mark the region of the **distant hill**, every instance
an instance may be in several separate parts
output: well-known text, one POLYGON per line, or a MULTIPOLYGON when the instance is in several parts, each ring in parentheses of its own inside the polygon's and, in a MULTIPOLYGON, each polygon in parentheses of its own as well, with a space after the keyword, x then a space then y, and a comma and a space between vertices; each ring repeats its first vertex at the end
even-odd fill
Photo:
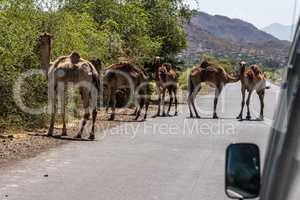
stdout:
POLYGON ((213 16, 203 12, 197 12, 192 18, 190 22, 185 27, 188 38, 188 48, 179 55, 182 59, 195 63, 199 62, 200 54, 208 53, 218 57, 236 60, 242 59, 249 61, 247 62, 259 63, 273 67, 281 67, 286 65, 290 43, 286 41, 282 41, 267 33, 260 30, 250 23, 237 19, 233 19, 223 16, 217 15, 213 16))
POLYGON ((264 31, 272 35, 281 40, 286 40, 290 41, 291 40, 291 36, 292 32, 295 27, 294 25, 283 25, 278 23, 274 23, 262 29, 264 31))

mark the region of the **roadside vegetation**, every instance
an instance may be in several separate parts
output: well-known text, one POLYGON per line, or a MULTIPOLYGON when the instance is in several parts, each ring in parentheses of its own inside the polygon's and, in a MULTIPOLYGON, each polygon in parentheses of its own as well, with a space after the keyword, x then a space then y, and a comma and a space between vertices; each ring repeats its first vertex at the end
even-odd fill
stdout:
MULTIPOLYGON (((138 0, 126 0, 122 1, 114 0, 68 0, 64 1, 58 0, 0 0, 0 92, 1 96, 0 111, 0 133, 9 126, 38 127, 44 126, 48 119, 48 115, 33 115, 20 111, 13 98, 13 86, 20 74, 31 69, 42 69, 39 61, 38 40, 40 33, 47 32, 53 34, 54 38, 51 61, 60 56, 69 54, 74 50, 78 51, 82 57, 87 59, 100 58, 106 67, 122 57, 141 65, 151 60, 158 55, 171 59, 179 52, 186 47, 186 37, 183 26, 191 15, 181 0, 162 0, 158 1, 138 0)), ((21 95, 28 107, 41 107, 47 103, 47 81, 43 74, 29 77, 23 86, 21 95)))

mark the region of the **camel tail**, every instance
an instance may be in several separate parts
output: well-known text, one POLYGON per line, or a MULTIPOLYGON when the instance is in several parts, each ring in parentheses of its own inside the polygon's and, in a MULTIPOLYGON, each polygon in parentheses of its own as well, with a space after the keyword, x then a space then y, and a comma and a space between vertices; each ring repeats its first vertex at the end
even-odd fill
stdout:
POLYGON ((192 83, 191 75, 189 75, 188 80, 188 92, 189 96, 192 95, 194 88, 193 81, 192 83))
POLYGON ((265 80, 266 82, 264 83, 266 83, 265 88, 266 89, 271 89, 271 83, 267 80, 266 79, 267 78, 266 75, 267 74, 264 74, 265 80))

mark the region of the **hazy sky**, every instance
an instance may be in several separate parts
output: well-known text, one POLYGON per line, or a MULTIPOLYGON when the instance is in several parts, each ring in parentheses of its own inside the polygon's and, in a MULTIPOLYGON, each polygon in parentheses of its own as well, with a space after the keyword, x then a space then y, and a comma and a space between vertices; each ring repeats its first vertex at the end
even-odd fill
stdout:
MULTIPOLYGON (((291 25, 294 19, 293 16, 294 10, 295 0, 185 0, 191 7, 201 11, 207 12, 210 14, 219 14, 227 16, 233 18, 239 18, 254 24, 255 25, 260 28, 262 28, 273 23, 280 23, 286 25, 291 25)), ((300 0, 299 0, 297 6, 296 13, 299 14, 300 8, 300 0)))

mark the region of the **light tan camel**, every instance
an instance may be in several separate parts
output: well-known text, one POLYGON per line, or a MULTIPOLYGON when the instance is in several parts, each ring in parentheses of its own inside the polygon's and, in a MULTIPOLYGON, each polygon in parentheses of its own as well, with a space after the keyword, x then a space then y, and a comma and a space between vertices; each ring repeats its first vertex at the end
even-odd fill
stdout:
POLYGON ((109 120, 114 120, 115 116, 116 98, 116 94, 118 90, 125 89, 130 89, 131 94, 131 98, 137 94, 138 98, 134 100, 138 103, 135 114, 136 116, 135 120, 139 120, 138 119, 145 104, 145 110, 144 121, 147 117, 147 114, 150 101, 150 86, 148 80, 148 78, 142 70, 132 64, 127 62, 121 63, 112 65, 105 71, 103 79, 105 87, 107 90, 108 102, 107 106, 112 106, 112 113, 109 120))
POLYGON ((162 116, 168 116, 170 115, 170 111, 173 101, 174 98, 175 100, 175 114, 173 115, 177 116, 178 115, 177 106, 178 103, 177 98, 177 75, 176 71, 172 66, 171 64, 167 63, 161 64, 161 60, 160 57, 156 57, 154 61, 155 78, 157 94, 158 96, 158 107, 157 114, 153 117, 160 116, 161 110, 161 103, 162 105, 162 116), (166 115, 165 110, 165 99, 166 91, 168 91, 170 97, 168 110, 166 115))
POLYGON ((230 75, 225 71, 223 67, 212 64, 205 61, 198 67, 193 69, 190 74, 188 78, 188 105, 190 113, 190 117, 193 118, 193 114, 192 109, 192 107, 194 111, 197 118, 201 118, 200 117, 195 106, 194 100, 197 94, 201 89, 201 83, 208 83, 210 86, 215 87, 215 92, 213 118, 217 120, 218 116, 216 110, 217 108, 218 98, 221 93, 223 88, 226 84, 235 82, 239 81, 239 77, 234 77, 230 75))
POLYGON ((248 68, 246 70, 246 62, 243 61, 239 63, 240 65, 240 69, 239 73, 240 73, 241 86, 242 98, 241 109, 240 114, 236 118, 242 120, 243 118, 243 111, 245 103, 245 95, 246 91, 248 91, 248 95, 246 103, 247 107, 247 114, 246 119, 249 120, 251 119, 250 110, 249 106, 251 99, 251 95, 255 89, 259 97, 261 107, 260 112, 260 116, 257 120, 263 120, 264 118, 264 101, 265 89, 269 89, 271 87, 266 86, 266 77, 265 75, 259 67, 258 65, 252 65, 248 68))
POLYGON ((56 112, 56 98, 58 94, 60 96, 61 104, 61 112, 63 124, 62 136, 66 136, 67 132, 65 118, 65 113, 66 95, 67 85, 71 83, 79 87, 80 92, 83 102, 84 112, 84 116, 80 130, 77 134, 76 138, 81 138, 82 133, 89 119, 90 115, 89 109, 92 108, 92 121, 93 119, 92 129, 90 133, 89 139, 93 140, 94 138, 95 123, 97 114, 96 106, 97 102, 97 97, 100 85, 99 84, 99 76, 96 70, 93 65, 89 62, 81 58, 79 54, 75 52, 68 56, 63 56, 59 58, 50 64, 51 43, 52 35, 45 33, 40 36, 40 43, 41 63, 47 75, 48 79, 48 83, 49 101, 51 108, 51 119, 50 126, 48 131, 48 135, 52 137, 54 127, 56 112))

